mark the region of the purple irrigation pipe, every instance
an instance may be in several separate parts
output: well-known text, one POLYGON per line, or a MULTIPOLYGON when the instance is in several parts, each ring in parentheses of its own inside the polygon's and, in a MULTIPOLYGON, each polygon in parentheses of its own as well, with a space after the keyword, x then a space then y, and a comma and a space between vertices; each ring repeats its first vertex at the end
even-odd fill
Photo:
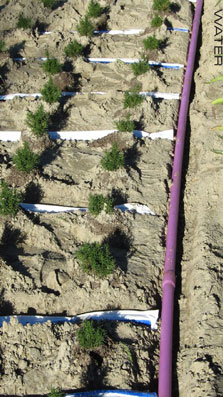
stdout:
POLYGON ((187 119, 191 86, 196 52, 199 29, 203 3, 203 0, 197 0, 192 32, 191 39, 189 47, 186 72, 184 79, 181 103, 180 107, 177 134, 173 167, 172 178, 172 184, 170 200, 165 259, 163 282, 162 312, 161 325, 160 355, 159 372, 159 378, 158 397, 171 397, 172 393, 172 344, 173 322, 174 295, 175 285, 175 271, 177 234, 179 211, 179 206, 182 168, 184 148, 185 134, 187 119))

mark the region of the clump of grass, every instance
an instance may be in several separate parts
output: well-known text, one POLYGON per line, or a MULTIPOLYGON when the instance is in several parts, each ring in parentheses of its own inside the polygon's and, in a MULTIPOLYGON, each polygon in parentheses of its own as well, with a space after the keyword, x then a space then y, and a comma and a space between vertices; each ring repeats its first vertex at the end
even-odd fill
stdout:
POLYGON ((45 73, 49 73, 49 74, 53 75, 62 71, 62 66, 55 57, 51 58, 50 59, 49 53, 47 50, 46 54, 47 58, 42 65, 42 69, 43 69, 45 73))
POLYGON ((124 154, 120 151, 119 151, 117 142, 116 142, 112 145, 112 149, 110 151, 106 151, 104 156, 101 161, 101 164, 104 169, 111 171, 117 170, 118 169, 124 167, 124 154))
POLYGON ((104 208, 107 214, 108 212, 109 214, 113 212, 113 205, 114 207, 113 199, 110 197, 105 197, 101 194, 97 194, 93 195, 91 194, 89 198, 89 202, 88 207, 90 213, 94 215, 98 215, 104 208))
POLYGON ((17 24, 17 28, 27 29, 31 28, 32 25, 31 20, 32 19, 24 17, 23 13, 20 13, 18 19, 17 24))
POLYGON ((0 40, 0 52, 6 51, 6 47, 5 42, 4 40, 0 40))
POLYGON ((91 17, 96 18, 101 16, 103 12, 103 7, 101 7, 99 3, 97 1, 91 0, 89 4, 87 12, 87 16, 91 17))
POLYGON ((10 188, 7 183, 3 180, 1 182, 0 203, 0 214, 3 215, 8 215, 15 216, 17 213, 19 209, 19 204, 21 200, 21 197, 19 193, 14 188, 10 188))
POLYGON ((140 87, 141 86, 137 85, 130 91, 126 91, 124 94, 124 108, 133 108, 139 106, 144 101, 144 97, 143 96, 139 94, 140 87))
POLYGON ((48 393, 48 397, 63 397, 64 395, 65 394, 58 389, 52 388, 51 388, 51 390, 49 394, 48 393))
POLYGON ((150 70, 150 66, 149 66, 147 58, 144 57, 143 59, 139 60, 139 62, 131 64, 132 69, 135 76, 141 75, 145 73, 150 70))
POLYGON ((153 9, 158 11, 161 12, 166 12, 170 11, 170 1, 168 0, 153 0, 153 9))
POLYGON ((108 244, 103 245, 95 242, 96 243, 85 243, 76 251, 76 255, 80 262, 83 271, 87 273, 92 273, 101 278, 106 276, 114 271, 115 265, 114 259, 111 257, 108 244))
POLYGON ((57 0, 41 0, 42 4, 43 2, 44 7, 47 7, 52 9, 56 4, 57 2, 57 0))
POLYGON ((49 125, 49 119, 50 117, 48 113, 44 111, 43 105, 41 104, 38 108, 36 112, 30 112, 30 111, 27 113, 26 122, 27 125, 37 137, 39 137, 47 133, 49 125))
POLYGON ((87 320, 83 322, 82 326, 77 332, 77 337, 79 344, 82 348, 89 349, 95 348, 100 346, 104 344, 105 342, 105 338, 107 333, 106 330, 99 325, 98 324, 95 328, 92 320, 87 320))
POLYGON ((13 158, 13 161, 16 166, 16 168, 26 173, 30 173, 37 165, 39 160, 39 158, 38 154, 33 153, 30 149, 28 142, 25 141, 22 149, 17 149, 16 154, 13 158))
POLYGON ((60 88, 56 87, 51 77, 47 83, 46 83, 41 91, 42 96, 45 101, 50 104, 54 103, 58 101, 61 95, 61 91, 60 88))
POLYGON ((157 14, 159 13, 155 13, 155 14, 151 21, 151 25, 152 27, 156 27, 157 28, 161 26, 163 22, 162 18, 157 14))
POLYGON ((162 42, 162 40, 157 39, 154 35, 153 36, 149 36, 145 39, 143 41, 144 48, 147 50, 154 50, 159 49, 162 42))
POLYGON ((93 36, 94 32, 94 27, 90 20, 89 20, 88 16, 85 16, 85 17, 81 19, 79 24, 76 26, 77 30, 81 37, 82 36, 86 36, 90 38, 93 36))
POLYGON ((65 47, 64 51, 66 56, 69 57, 75 57, 83 55, 84 50, 84 46, 79 43, 75 40, 74 40, 65 47))
POLYGON ((130 120, 130 114, 128 113, 127 117, 124 119, 120 120, 116 122, 115 121, 116 128, 117 128, 119 132, 133 132, 134 128, 134 121, 130 120))

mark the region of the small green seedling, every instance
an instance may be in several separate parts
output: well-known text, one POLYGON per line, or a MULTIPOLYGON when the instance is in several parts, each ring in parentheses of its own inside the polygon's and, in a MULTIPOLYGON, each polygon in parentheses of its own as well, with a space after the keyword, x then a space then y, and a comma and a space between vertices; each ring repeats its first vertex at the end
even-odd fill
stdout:
POLYGON ((140 87, 141 86, 137 85, 130 91, 126 91, 124 94, 124 108, 133 108, 138 106, 141 105, 145 98, 141 95, 139 93, 140 87))
POLYGON ((205 83, 205 84, 209 84, 220 81, 223 81, 223 76, 221 75, 219 76, 218 76, 205 83))
POLYGON ((28 142, 25 141, 22 149, 17 149, 16 154, 13 158, 13 161, 16 166, 16 168, 26 173, 30 173, 38 164, 39 158, 38 154, 33 153, 30 149, 28 142))
POLYGON ((46 83, 41 91, 42 96, 45 101, 50 104, 54 103, 58 101, 61 95, 61 91, 60 88, 56 87, 51 77, 47 83, 46 83))
POLYGON ((101 194, 96 194, 94 195, 90 194, 88 208, 89 212, 93 215, 98 215, 104 208, 107 214, 108 212, 109 214, 113 212, 113 199, 109 197, 105 197, 101 194))
POLYGON ((87 320, 83 322, 82 326, 77 332, 77 337, 79 344, 82 348, 89 349, 95 348, 100 346, 104 344, 105 342, 105 338, 107 334, 106 330, 99 325, 96 326, 98 327, 95 327, 92 320, 87 320))
POLYGON ((151 21, 151 26, 157 28, 161 26, 163 22, 162 18, 157 14, 159 13, 155 13, 155 14, 151 21))
POLYGON ((210 129, 212 130, 223 131, 223 126, 216 126, 212 128, 210 129))
POLYGON ((138 76, 143 74, 150 70, 150 67, 148 63, 148 59, 144 57, 144 58, 135 63, 131 64, 132 69, 135 76, 138 76))
POLYGON ((115 121, 116 128, 117 128, 119 132, 133 132, 134 128, 134 121, 130 120, 130 113, 128 113, 127 117, 124 119, 120 120, 116 122, 115 121))
POLYGON ((41 0, 42 4, 43 2, 44 7, 47 7, 52 9, 56 4, 57 2, 57 0, 41 0))
POLYGON ((3 180, 1 182, 0 203, 0 214, 3 215, 8 215, 15 216, 17 213, 19 209, 19 204, 21 200, 21 197, 19 193, 14 188, 10 188, 7 183, 3 180))
POLYGON ((76 255, 80 263, 81 267, 84 272, 94 274, 100 278, 105 277, 114 271, 115 265, 114 259, 111 257, 108 244, 103 245, 95 242, 96 243, 85 243, 76 251, 76 255))
POLYGON ((159 12, 169 12, 170 10, 170 1, 168 0, 154 0, 153 3, 153 9, 158 11, 159 12))
POLYGON ((27 29, 31 28, 32 25, 31 20, 32 19, 24 17, 23 13, 20 13, 19 16, 17 23, 17 28, 27 29))
POLYGON ((85 17, 81 19, 79 24, 77 26, 77 30, 81 37, 82 36, 86 36, 90 38, 93 36, 94 32, 94 27, 90 20, 89 20, 88 16, 85 16, 85 17))
POLYGON ((49 394, 48 393, 48 397, 63 397, 64 395, 65 394, 58 389, 52 388, 51 388, 51 390, 49 394))
POLYGON ((6 51, 6 47, 5 42, 6 41, 0 40, 0 52, 2 52, 6 51))
POLYGON ((143 41, 144 48, 147 50, 155 50, 159 49, 162 43, 162 40, 157 39, 154 35, 153 36, 149 36, 145 39, 143 41))
POLYGON ((212 105, 223 104, 223 98, 219 98, 217 99, 216 99, 210 103, 214 104, 212 105))
POLYGON ((51 75, 53 75, 62 71, 62 66, 55 57, 51 58, 50 59, 49 53, 47 50, 46 54, 47 58, 42 65, 42 69, 43 69, 45 73, 47 73, 51 75))
POLYGON ((91 0, 89 6, 88 5, 87 16, 90 17, 97 18, 101 16, 103 12, 103 7, 101 7, 99 3, 97 1, 91 0))
POLYGON ((37 137, 39 137, 47 133, 49 125, 49 123, 50 115, 46 112, 45 112, 42 103, 38 108, 36 112, 29 112, 27 113, 26 122, 27 125, 37 137))
POLYGON ((219 154, 223 155, 223 150, 212 149, 211 151, 215 153, 215 154, 219 154))
POLYGON ((122 342, 120 342, 120 344, 123 349, 127 355, 128 358, 131 364, 133 364, 133 359, 131 351, 129 347, 127 346, 129 345, 127 345, 122 342))
POLYGON ((69 57, 77 57, 83 55, 84 50, 84 46, 83 46, 75 40, 74 40, 65 47, 64 51, 66 56, 69 57))
POLYGON ((101 164, 103 168, 109 171, 114 171, 120 168, 124 167, 124 154, 120 151, 119 151, 117 142, 115 142, 112 146, 112 147, 111 151, 106 151, 104 156, 101 161, 101 164))

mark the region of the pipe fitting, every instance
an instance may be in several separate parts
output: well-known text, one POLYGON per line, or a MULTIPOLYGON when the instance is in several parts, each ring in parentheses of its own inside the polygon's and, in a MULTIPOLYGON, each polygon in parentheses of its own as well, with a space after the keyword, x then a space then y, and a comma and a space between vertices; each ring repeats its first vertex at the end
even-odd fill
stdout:
POLYGON ((163 289, 165 285, 168 284, 170 284, 174 289, 176 286, 176 278, 174 270, 167 270, 169 271, 165 271, 163 278, 162 288, 163 286, 163 289))

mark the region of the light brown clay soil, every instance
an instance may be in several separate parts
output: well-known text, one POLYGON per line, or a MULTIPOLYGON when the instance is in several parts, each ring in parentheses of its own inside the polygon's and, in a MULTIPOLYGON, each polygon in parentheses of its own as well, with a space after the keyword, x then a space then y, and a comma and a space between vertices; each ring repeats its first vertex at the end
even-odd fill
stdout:
POLYGON ((221 10, 222 4, 216 6, 205 0, 202 21, 202 45, 200 49, 199 64, 195 74, 195 94, 190 109, 190 142, 189 165, 186 177, 186 187, 184 195, 185 227, 183 243, 183 259, 181 265, 182 273, 180 277, 181 281, 181 292, 179 296, 180 325, 179 332, 179 349, 177 363, 177 372, 178 382, 174 386, 179 388, 179 396, 184 397, 192 396, 201 397, 207 396, 211 397, 222 396, 223 386, 223 326, 222 283, 223 275, 222 270, 223 207, 222 203, 223 187, 222 180, 223 176, 222 155, 214 154, 211 149, 222 149, 222 140, 217 136, 223 134, 211 129, 218 125, 222 125, 222 105, 217 105, 213 108, 210 101, 222 96, 223 88, 222 82, 216 82, 212 84, 205 84, 211 79, 222 74, 222 66, 215 66, 216 60, 214 56, 215 34, 214 23, 215 17, 214 12, 221 10))
MULTIPOLYGON (((0 217, 0 248, 2 260, 0 269, 1 289, 1 314, 62 314, 73 315, 91 310, 120 309, 144 309, 160 308, 161 282, 164 258, 165 238, 173 148, 173 143, 165 140, 138 140, 128 133, 114 134, 100 140, 89 142, 58 141, 54 144, 45 138, 37 140, 27 128, 25 121, 27 110, 35 111, 40 101, 31 98, 0 102, 0 130, 22 130, 22 138, 20 143, 1 143, 1 177, 21 191, 25 202, 63 205, 68 206, 87 206, 90 193, 112 194, 118 203, 134 202, 146 205, 155 212, 155 216, 122 213, 117 210, 112 216, 102 212, 97 218, 89 214, 32 214, 19 211, 15 218, 0 217), (103 280, 86 274, 80 269, 75 253, 81 243, 95 241, 108 242, 116 263, 115 272, 103 280), (32 149, 41 154, 40 168, 27 177, 16 170, 11 158, 26 139, 32 149), (105 151, 110 149, 115 140, 124 152, 126 167, 114 173, 102 170, 100 161, 105 151)), ((1 329, 2 371, 1 394, 39 394, 49 392, 51 386, 63 389, 90 388, 97 360, 88 353, 83 354, 83 366, 79 359, 80 355, 71 336, 77 326, 63 325, 53 326, 49 324, 23 327, 15 322, 1 329), (9 337, 13 343, 8 343, 9 337)), ((79 59, 71 61, 76 86, 68 87, 72 90, 77 89, 84 93, 52 106, 43 104, 53 117, 52 130, 94 130, 115 128, 114 122, 127 114, 123 109, 123 92, 138 82, 144 91, 181 92, 183 71, 152 70, 142 77, 135 78, 129 65, 118 62, 112 65, 91 65, 79 59), (100 96, 89 94, 93 90, 106 90, 107 94, 100 96)), ((8 48, 12 47, 14 53, 29 58, 23 64, 13 63, 12 59, 6 59, 1 71, 5 79, 4 92, 39 92, 44 83, 48 80, 35 56, 45 56, 46 49, 57 55, 62 64, 65 60, 62 49, 76 36, 69 34, 86 11, 86 1, 68 1, 50 13, 38 3, 38 15, 41 22, 47 24, 47 30, 56 30, 51 36, 41 37, 36 30, 32 32, 15 29, 16 21, 15 16, 25 8, 27 16, 37 15, 37 0, 28 2, 11 0, 2 4, 1 13, 3 37, 8 48)), ((145 328, 128 325, 117 325, 125 333, 112 344, 112 353, 100 352, 104 359, 102 369, 98 369, 97 380, 99 386, 113 387, 137 390, 156 390, 158 371, 158 335, 145 328), (126 352, 118 343, 121 338, 127 339, 126 343, 135 356, 131 369, 126 359, 126 352), (107 365, 107 374, 103 379, 103 370, 107 365)), ((152 13, 152 2, 113 1, 101 3, 111 7, 108 22, 109 29, 146 28, 146 32, 138 37, 94 37, 90 44, 91 56, 138 57, 142 50, 142 39, 153 32, 147 25, 152 13)), ((142 129, 152 132, 173 128, 176 124, 179 101, 152 100, 148 97, 140 107, 130 111, 132 117, 142 129)), ((163 51, 151 54, 150 59, 171 62, 185 63, 189 35, 185 33, 169 33, 164 26, 157 30, 157 37, 169 39, 163 51)), ((170 13, 167 17, 172 26, 191 28, 192 6, 186 1, 177 1, 179 11, 170 13)), ((87 39, 81 39, 84 45, 87 39)))

